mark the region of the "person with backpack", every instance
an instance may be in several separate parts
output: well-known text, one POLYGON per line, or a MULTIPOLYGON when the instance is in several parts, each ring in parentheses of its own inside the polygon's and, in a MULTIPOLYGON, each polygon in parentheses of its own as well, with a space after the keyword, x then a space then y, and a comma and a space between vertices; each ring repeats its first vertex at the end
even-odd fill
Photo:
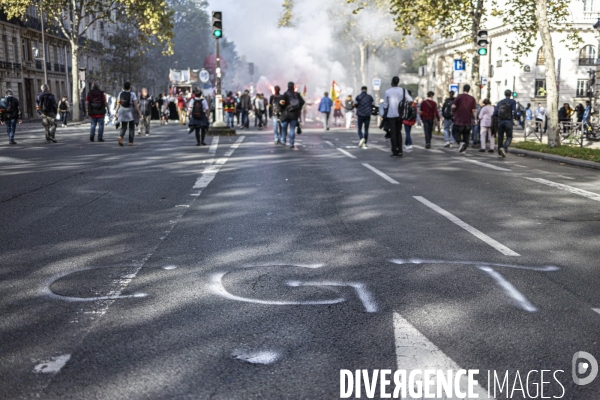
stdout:
POLYGON ((431 141, 433 133, 434 125, 439 125, 440 117, 438 110, 438 104, 433 100, 434 92, 430 90, 427 94, 427 98, 421 104, 421 117, 424 129, 425 138, 426 146, 425 144, 426 149, 431 149, 431 141))
POLYGON ((345 123, 346 129, 350 129, 352 120, 354 113, 355 102, 353 101, 351 95, 348 95, 346 99, 344 104, 345 110, 345 123))
POLYGON ((206 145, 204 139, 209 126, 209 121, 208 117, 209 111, 209 106, 207 100, 204 98, 202 90, 198 88, 194 93, 194 97, 189 100, 188 105, 189 129, 188 134, 195 133, 197 144, 195 146, 206 145))
POLYGON ((337 127, 341 126, 341 119, 343 118, 342 113, 342 102, 340 98, 338 96, 334 102, 334 123, 336 127, 337 127))
POLYGON ((483 102, 483 106, 479 113, 479 118, 481 129, 480 139, 481 147, 480 152, 486 152, 486 141, 490 142, 489 143, 489 152, 492 153, 494 152, 495 143, 495 139, 492 130, 493 116, 495 109, 495 107, 491 105, 491 101, 487 97, 483 102))
POLYGON ((454 101, 455 97, 454 98, 455 92, 450 90, 449 94, 449 98, 445 99, 442 107, 443 124, 444 138, 445 142, 444 147, 449 148, 455 143, 452 133, 453 123, 452 105, 454 101))
POLYGON ((90 118, 90 141, 94 143, 96 130, 96 126, 98 126, 98 142, 104 142, 103 136, 105 116, 108 111, 108 106, 105 93, 101 90, 98 82, 94 82, 91 90, 86 97, 86 111, 90 118))
POLYGON ((391 157, 402 157, 402 125, 405 115, 406 104, 412 102, 413 99, 404 88, 398 86, 400 81, 399 77, 393 76, 391 83, 392 87, 386 90, 384 97, 383 109, 385 110, 384 115, 390 130, 391 142, 391 157))
POLYGON ((17 124, 22 124, 22 115, 18 99, 14 97, 11 89, 7 89, 5 92, 5 96, 4 99, 0 99, 0 102, 4 103, 5 108, 0 108, 0 123, 7 126, 7 131, 9 140, 9 144, 14 145, 18 143, 14 140, 17 124))
POLYGON ((61 100, 59 101, 58 105, 58 109, 60 117, 61 123, 61 127, 67 127, 67 119, 70 108, 70 106, 68 101, 67 96, 63 96, 61 100))
POLYGON ((126 131, 129 130, 129 146, 133 146, 134 144, 136 112, 141 119, 141 112, 138 105, 137 97, 134 92, 131 91, 131 86, 130 82, 125 82, 122 90, 117 97, 117 106, 115 112, 118 116, 118 120, 120 124, 120 133, 118 139, 119 146, 124 146, 123 139, 126 131))
POLYGON ((42 122, 45 132, 46 142, 49 143, 51 142, 56 143, 55 134, 57 126, 56 121, 57 108, 57 103, 54 95, 50 91, 50 87, 46 84, 41 85, 41 93, 39 93, 36 99, 36 109, 38 113, 42 118, 42 122))
POLYGON ((358 147, 365 149, 367 148, 367 144, 369 132, 369 127, 374 105, 374 100, 372 96, 367 93, 368 88, 364 85, 361 89, 361 93, 356 98, 354 104, 357 110, 357 127, 359 139, 358 147), (364 126, 364 136, 362 132, 364 126))
POLYGON ((295 91, 295 86, 293 82, 288 82, 288 90, 284 93, 282 103, 282 132, 281 141, 284 146, 286 142, 289 128, 290 148, 293 149, 295 146, 294 142, 295 136, 296 126, 301 115, 301 112, 305 102, 301 95, 295 91))
MULTIPOLYGON (((403 152, 412 152, 413 148, 412 143, 411 131, 413 126, 417 123, 417 116, 419 112, 419 107, 417 103, 418 99, 413 100, 415 101, 407 102, 407 106, 402 123, 404 128, 405 137, 404 140, 403 152)), ((412 95, 410 91, 408 91, 410 95, 412 95)))
POLYGON ((269 107, 270 115, 272 119, 274 136, 274 144, 282 144, 282 132, 281 119, 282 109, 281 102, 283 101, 283 97, 280 93, 280 87, 275 85, 274 90, 274 94, 270 97, 269 102, 269 107))
POLYGON ((225 117, 227 126, 233 129, 235 127, 234 123, 235 107, 235 100, 233 96, 233 95, 232 91, 228 92, 226 97, 223 102, 224 106, 225 117))
POLYGON ((513 137, 513 126, 517 111, 515 100, 511 99, 512 91, 507 89, 504 93, 506 98, 497 103, 494 115, 498 117, 498 152, 501 157, 506 157, 506 153, 513 137), (503 140, 506 133, 506 141, 503 140))
POLYGON ((333 101, 329 98, 329 96, 328 92, 324 92, 324 96, 321 100, 318 109, 319 112, 323 114, 323 117, 324 129, 328 131, 329 129, 329 121, 330 117, 331 109, 333 105, 333 101))
POLYGON ((138 101, 141 114, 139 126, 137 134, 140 135, 142 134, 142 130, 145 130, 145 135, 149 137, 151 124, 152 114, 152 110, 156 105, 154 98, 148 94, 147 88, 142 88, 138 101))
POLYGON ((584 104, 579 103, 575 108, 574 110, 576 114, 577 122, 580 123, 583 121, 583 116, 585 109, 586 108, 582 105, 584 104))
POLYGON ((453 121, 453 126, 452 131, 455 141, 459 143, 459 153, 463 153, 466 152, 470 136, 473 123, 477 124, 478 122, 476 112, 477 108, 476 99, 469 94, 471 87, 467 83, 463 88, 463 93, 457 96, 452 103, 453 121))

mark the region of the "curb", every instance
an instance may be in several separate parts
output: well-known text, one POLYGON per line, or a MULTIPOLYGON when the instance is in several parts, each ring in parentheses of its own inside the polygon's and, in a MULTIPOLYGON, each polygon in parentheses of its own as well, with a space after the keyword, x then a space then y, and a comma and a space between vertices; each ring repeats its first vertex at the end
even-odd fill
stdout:
POLYGON ((526 150, 514 148, 509 148, 508 152, 511 153, 523 155, 530 157, 534 157, 550 161, 554 161, 577 166, 600 170, 600 163, 596 162, 577 159, 556 155, 526 150))

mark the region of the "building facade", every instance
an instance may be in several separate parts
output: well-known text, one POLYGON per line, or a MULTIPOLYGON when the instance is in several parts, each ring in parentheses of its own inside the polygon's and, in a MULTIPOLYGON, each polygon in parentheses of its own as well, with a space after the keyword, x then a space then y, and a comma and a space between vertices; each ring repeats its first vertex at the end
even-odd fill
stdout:
MULTIPOLYGON (((422 82, 422 89, 434 91, 439 101, 446 96, 452 85, 459 85, 461 93, 463 84, 482 85, 480 101, 487 97, 494 103, 504 98, 504 91, 508 89, 518 94, 516 99, 523 104, 545 103, 546 88, 545 69, 545 62, 541 41, 539 37, 527 56, 521 57, 519 63, 513 61, 514 55, 506 45, 515 39, 515 34, 511 26, 505 26, 500 18, 489 17, 481 29, 487 29, 489 45, 487 55, 480 57, 480 73, 483 82, 472 82, 468 58, 465 74, 454 72, 454 62, 470 50, 470 32, 450 39, 437 40, 427 48, 428 60, 425 76, 422 82)), ((595 71, 598 57, 598 33, 593 27, 600 16, 600 0, 572 1, 570 5, 570 17, 571 29, 577 29, 584 43, 575 50, 569 49, 567 42, 567 33, 552 32, 552 37, 556 62, 559 94, 559 104, 569 103, 572 107, 578 103, 586 103, 590 69, 595 71)))

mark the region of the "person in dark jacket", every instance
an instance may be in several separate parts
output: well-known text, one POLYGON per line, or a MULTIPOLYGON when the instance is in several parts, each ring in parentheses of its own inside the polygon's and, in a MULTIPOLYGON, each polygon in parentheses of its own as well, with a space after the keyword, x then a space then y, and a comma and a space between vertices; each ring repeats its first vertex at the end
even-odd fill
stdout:
POLYGON ((583 117, 585 110, 585 106, 584 108, 583 104, 579 103, 575 108, 577 122, 581 123, 583 121, 583 117))
POLYGON ((0 113, 0 123, 3 125, 7 124, 7 131, 9 140, 9 144, 14 145, 18 143, 14 139, 17 123, 20 124, 22 123, 22 118, 21 111, 18 99, 14 97, 11 89, 7 89, 5 93, 7 105, 7 111, 0 113))
POLYGON ((363 86, 361 89, 361 94, 358 95, 355 100, 355 106, 357 110, 357 127, 359 139, 359 147, 366 149, 367 145, 370 121, 371 116, 374 104, 374 100, 372 96, 367 93, 367 87, 363 86), (364 125, 364 136, 362 131, 364 125))
POLYGON ((149 137, 151 124, 152 114, 152 109, 157 106, 153 96, 149 95, 147 88, 142 88, 138 103, 142 116, 141 116, 137 134, 141 135, 143 130, 145 130, 145 135, 149 137))
POLYGON ((570 106, 568 103, 564 103, 563 107, 560 108, 558 112, 558 116, 559 122, 562 126, 563 128, 563 133, 567 133, 568 127, 567 122, 571 122, 571 118, 569 114, 570 106))
POLYGON ((249 112, 252 108, 252 101, 249 94, 249 90, 245 90, 240 99, 239 104, 241 112, 241 123, 240 128, 245 128, 249 129, 249 112))
POLYGON ((295 91, 295 86, 293 82, 288 82, 288 90, 284 93, 282 101, 282 114, 281 119, 282 123, 281 140, 282 144, 285 146, 289 127, 290 149, 295 147, 294 143, 296 128, 303 107, 305 102, 301 95, 295 91))
POLYGON ((42 124, 44 128, 47 143, 51 142, 56 143, 55 134, 57 126, 56 121, 56 116, 58 108, 55 96, 51 93, 48 84, 41 85, 41 91, 36 99, 36 109, 38 113, 42 118, 42 124))

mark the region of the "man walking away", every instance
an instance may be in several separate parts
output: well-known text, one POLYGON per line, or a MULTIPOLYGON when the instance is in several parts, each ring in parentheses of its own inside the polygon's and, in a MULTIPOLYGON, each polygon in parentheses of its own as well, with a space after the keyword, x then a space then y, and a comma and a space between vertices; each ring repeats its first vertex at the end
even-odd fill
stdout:
POLYGON ((406 90, 398 86, 400 77, 394 76, 391 82, 392 87, 385 91, 383 107, 386 111, 385 116, 389 125, 391 140, 391 147, 392 153, 391 157, 402 157, 402 124, 404 116, 404 109, 407 102, 412 102, 413 98, 408 94, 406 90))
POLYGON ((587 99, 586 104, 582 118, 583 129, 585 134, 591 133, 592 129, 592 124, 590 119, 591 117, 591 104, 589 100, 588 101, 587 99))
MULTIPOLYGON (((417 100, 411 102, 407 102, 406 104, 404 116, 402 123, 404 127, 405 136, 403 150, 406 152, 412 152, 413 149, 411 133, 412 127, 417 123, 417 119, 418 111, 419 106, 416 104, 417 100)), ((412 95, 411 91, 408 91, 409 95, 413 96, 412 95)))
POLYGON ((459 152, 463 153, 466 151, 470 136, 472 123, 477 123, 476 106, 476 101, 469 93, 470 89, 470 85, 466 84, 463 89, 463 93, 456 97, 453 102, 452 106, 454 122, 452 131, 455 141, 459 143, 459 152))
POLYGON ((61 123, 61 127, 67 127, 67 119, 70 107, 69 103, 67 99, 67 96, 63 96, 61 100, 59 101, 58 105, 58 109, 60 116, 61 123))
POLYGON ((96 126, 98 126, 98 142, 104 142, 103 136, 105 117, 108 107, 106 96, 104 92, 100 90, 98 82, 94 82, 91 90, 86 97, 86 111, 90 118, 90 141, 94 143, 96 131, 96 126))
POLYGON ((577 122, 580 123, 583 121, 583 116, 585 109, 584 105, 580 103, 575 107, 576 119, 577 117, 577 122))
POLYGON ((567 132, 569 128, 567 123, 570 123, 571 121, 569 114, 570 105, 568 103, 564 103, 563 107, 560 108, 558 112, 558 117, 559 121, 563 128, 563 133, 567 133, 567 132))
POLYGON ((282 144, 282 128, 281 123, 282 105, 283 97, 280 93, 280 87, 275 85, 274 90, 274 94, 270 97, 269 101, 269 105, 270 115, 272 119, 274 136, 274 144, 282 144))
POLYGON ((56 124, 57 104, 55 97, 50 91, 49 85, 45 84, 41 86, 41 92, 36 99, 36 109, 39 115, 41 115, 47 143, 51 142, 56 143, 55 134, 57 126, 56 124))
POLYGON ((444 102, 442 108, 442 115, 444 119, 443 124, 444 136, 445 142, 444 147, 449 148, 454 144, 454 139, 452 134, 453 122, 452 105, 454 101, 455 97, 454 98, 455 92, 450 90, 449 96, 444 102))
POLYGON ((7 124, 7 129, 9 144, 14 145, 18 143, 14 139, 17 123, 20 124, 22 123, 22 116, 20 107, 19 102, 17 98, 13 97, 13 93, 11 89, 7 89, 5 93, 4 103, 5 109, 0 109, 0 122, 2 125, 7 124))
POLYGON ((325 92, 323 97, 320 102, 318 110, 323 114, 324 121, 324 127, 328 132, 329 128, 329 122, 331 110, 331 108, 333 104, 332 100, 328 97, 328 92, 325 92))
POLYGON ((147 88, 142 88, 140 97, 139 102, 139 106, 141 113, 140 123, 138 132, 138 136, 142 134, 142 129, 143 131, 145 127, 145 135, 149 136, 150 132, 150 128, 152 116, 152 110, 155 106, 155 102, 152 96, 148 94, 147 88))
POLYGON ((296 126, 301 114, 302 109, 305 103, 304 99, 302 98, 300 94, 295 92, 295 86, 293 82, 288 82, 288 89, 283 96, 283 101, 284 105, 282 111, 282 132, 281 141, 284 146, 286 143, 288 132, 288 128, 289 126, 290 147, 291 149, 295 148, 294 143, 296 126))
POLYGON ((345 123, 346 129, 350 129, 352 120, 354 114, 354 110, 355 104, 350 95, 348 95, 345 101, 345 123))
POLYGON ((201 89, 197 89, 194 93, 194 98, 191 98, 188 104, 189 122, 189 134, 195 130, 195 134, 197 142, 196 146, 207 145, 204 141, 207 129, 208 129, 209 125, 208 117, 209 107, 208 103, 204 97, 201 89))
POLYGON ((123 86, 123 91, 120 92, 117 98, 117 107, 115 112, 118 116, 118 119, 121 125, 118 140, 119 145, 123 147, 123 138, 127 130, 129 130, 129 146, 134 146, 135 126, 135 112, 141 119, 141 112, 138 105, 137 96, 131 90, 131 85, 129 82, 125 82, 123 86))
POLYGON ((342 101, 338 98, 337 98, 334 103, 334 122, 336 127, 337 127, 341 126, 342 112, 342 101))
POLYGON ((512 91, 507 89, 505 92, 505 98, 497 103, 494 115, 498 117, 498 152, 501 157, 505 157, 513 136, 513 126, 517 111, 516 108, 516 104, 515 100, 511 99, 512 91), (504 136, 506 133, 506 141, 504 141, 504 136))
POLYGON ((426 148, 429 149, 431 148, 431 142, 433 131, 434 125, 439 125, 440 117, 438 109, 437 103, 433 100, 434 92, 430 91, 427 94, 427 99, 421 103, 421 117, 423 124, 426 144, 426 148))
POLYGON ((241 117, 242 121, 241 128, 245 128, 249 129, 249 112, 252 108, 252 102, 248 90, 245 90, 243 95, 240 98, 241 117))
POLYGON ((479 113, 479 117, 481 129, 481 133, 480 137, 481 147, 480 152, 486 152, 486 141, 490 142, 489 143, 489 152, 494 153, 495 139, 492 134, 492 126, 493 116, 495 109, 491 104, 490 100, 487 97, 483 102, 484 106, 480 109, 479 113))
POLYGON ((264 106, 264 102, 260 94, 257 94, 257 95, 254 101, 254 106, 256 119, 258 120, 258 124, 259 130, 263 130, 263 124, 264 106))
POLYGON ((235 128, 234 121, 235 109, 236 103, 232 92, 228 92, 226 97, 224 101, 224 108, 226 119, 226 124, 228 127, 235 128))
POLYGON ((372 96, 367 93, 367 87, 363 86, 361 89, 361 94, 358 95, 355 100, 355 104, 357 109, 357 127, 359 139, 359 143, 358 146, 366 150, 367 145, 369 130, 370 121, 372 112, 374 105, 374 100, 372 96), (364 126, 364 137, 362 132, 364 126))

